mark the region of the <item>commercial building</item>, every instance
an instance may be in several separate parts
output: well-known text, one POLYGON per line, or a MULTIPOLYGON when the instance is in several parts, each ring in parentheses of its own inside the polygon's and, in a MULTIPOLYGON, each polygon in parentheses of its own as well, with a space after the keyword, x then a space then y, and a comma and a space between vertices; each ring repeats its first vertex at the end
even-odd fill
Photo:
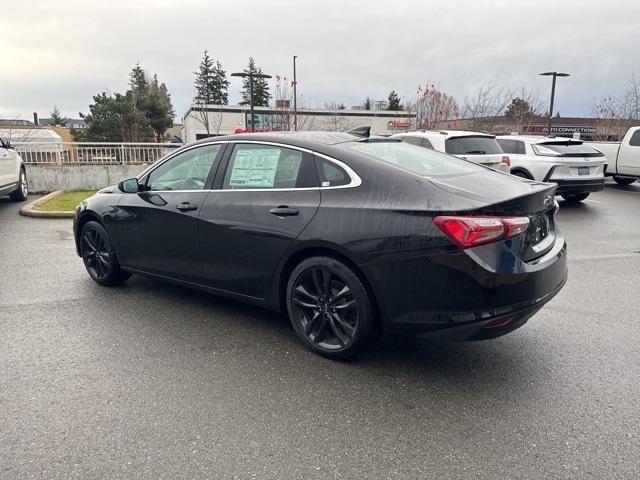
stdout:
MULTIPOLYGON (((224 135, 249 131, 289 131, 294 129, 294 114, 287 102, 273 107, 254 107, 254 126, 251 128, 250 109, 248 105, 192 105, 184 115, 184 127, 182 131, 182 139, 186 143, 210 136, 224 135)), ((415 128, 415 113, 404 111, 388 111, 353 109, 298 109, 297 114, 297 130, 313 130, 344 131, 359 126, 371 126, 373 133, 386 135, 415 128)))

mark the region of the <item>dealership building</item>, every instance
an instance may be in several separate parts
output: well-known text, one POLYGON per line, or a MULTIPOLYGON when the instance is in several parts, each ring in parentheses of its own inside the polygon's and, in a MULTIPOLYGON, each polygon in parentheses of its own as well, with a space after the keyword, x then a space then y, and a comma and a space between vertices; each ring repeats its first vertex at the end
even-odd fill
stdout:
MULTIPOLYGON (((387 135, 415 128, 415 112, 355 109, 298 109, 297 114, 298 130, 345 131, 358 126, 371 126, 372 133, 387 135)), ((187 143, 209 136, 214 136, 245 132, 251 129, 250 110, 249 105, 210 105, 206 106, 192 105, 184 115, 182 140, 187 143)), ((276 107, 254 107, 255 124, 253 131, 289 131, 294 129, 294 111, 286 104, 276 104, 276 107)))

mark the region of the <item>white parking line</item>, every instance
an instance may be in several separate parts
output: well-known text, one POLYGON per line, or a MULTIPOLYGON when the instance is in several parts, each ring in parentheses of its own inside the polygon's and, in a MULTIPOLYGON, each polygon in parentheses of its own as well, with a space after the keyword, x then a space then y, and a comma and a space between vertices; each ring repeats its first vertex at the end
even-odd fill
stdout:
POLYGON ((606 189, 602 191, 615 192, 628 193, 633 194, 640 195, 640 191, 630 191, 626 190, 610 189, 606 189))
POLYGON ((586 199, 582 201, 585 202, 598 203, 602 203, 600 201, 588 199, 586 199))

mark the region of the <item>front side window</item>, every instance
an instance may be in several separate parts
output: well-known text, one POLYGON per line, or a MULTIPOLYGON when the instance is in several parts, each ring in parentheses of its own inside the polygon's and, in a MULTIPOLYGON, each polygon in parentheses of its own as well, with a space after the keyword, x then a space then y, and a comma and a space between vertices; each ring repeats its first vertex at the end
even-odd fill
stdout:
POLYGON ((470 136, 466 137, 456 137, 448 138, 445 142, 445 151, 450 154, 455 155, 470 155, 479 154, 483 155, 488 154, 499 154, 504 153, 497 141, 494 137, 476 136, 470 136))
POLYGON ((257 144, 237 144, 234 149, 227 167, 223 184, 223 189, 265 189, 298 188, 317 185, 317 176, 314 171, 316 185, 308 185, 309 167, 314 168, 313 164, 306 161, 304 152, 283 147, 257 144))
POLYGON ((209 145, 191 149, 177 155, 161 165, 150 173, 147 182, 147 189, 153 191, 192 190, 200 190, 204 189, 207 179, 222 145, 217 145, 209 145))
POLYGON ((382 161, 419 175, 430 177, 467 174, 485 171, 486 169, 470 161, 465 160, 430 149, 413 145, 403 142, 352 142, 344 145, 344 146, 374 159, 382 161))

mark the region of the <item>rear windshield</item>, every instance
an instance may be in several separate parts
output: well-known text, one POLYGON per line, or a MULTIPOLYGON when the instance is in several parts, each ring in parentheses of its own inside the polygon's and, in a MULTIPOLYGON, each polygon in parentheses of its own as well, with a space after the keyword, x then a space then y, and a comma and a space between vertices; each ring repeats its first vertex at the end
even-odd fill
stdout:
POLYGON ((423 176, 437 176, 458 175, 486 171, 486 169, 470 162, 426 148, 403 142, 352 142, 344 145, 352 150, 416 174, 423 176))
POLYGON ((582 143, 572 142, 566 142, 564 143, 557 142, 553 143, 544 143, 540 144, 547 148, 552 150, 564 156, 603 156, 603 154, 597 150, 589 146, 582 143))
POLYGON ((496 139, 491 137, 473 136, 467 137, 456 137, 450 138, 445 141, 445 148, 446 152, 455 155, 491 154, 502 154, 503 152, 496 139))

